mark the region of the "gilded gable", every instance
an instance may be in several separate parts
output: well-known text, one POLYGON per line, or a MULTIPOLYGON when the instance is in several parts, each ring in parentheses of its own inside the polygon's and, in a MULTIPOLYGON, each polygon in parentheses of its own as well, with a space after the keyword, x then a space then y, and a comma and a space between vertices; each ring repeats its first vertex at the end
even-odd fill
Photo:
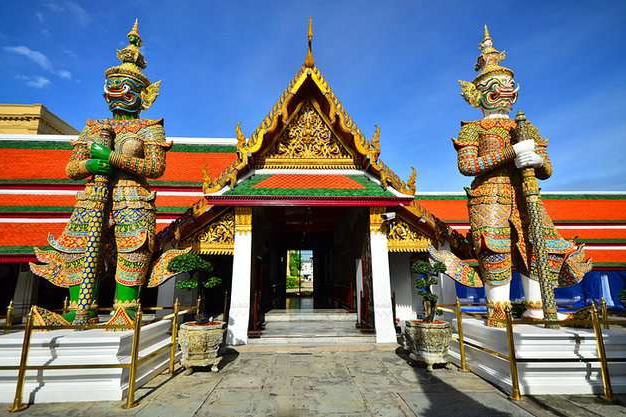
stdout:
POLYGON ((316 106, 311 101, 305 101, 300 107, 272 145, 259 159, 256 165, 260 168, 354 168, 355 164, 353 156, 349 152, 333 131, 316 106))

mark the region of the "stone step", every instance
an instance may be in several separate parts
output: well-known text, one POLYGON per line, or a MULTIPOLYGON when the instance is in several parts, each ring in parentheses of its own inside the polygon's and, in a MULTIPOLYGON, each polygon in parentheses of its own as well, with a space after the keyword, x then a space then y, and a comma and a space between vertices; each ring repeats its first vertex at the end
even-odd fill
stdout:
POLYGON ((354 322, 350 321, 316 320, 318 321, 307 320, 303 321, 281 321, 267 322, 260 338, 256 339, 249 339, 249 344, 306 345, 331 344, 375 343, 375 335, 371 334, 364 334, 355 328, 354 322))
POLYGON ((286 322, 309 321, 342 321, 355 323, 357 319, 356 313, 351 313, 345 310, 339 309, 313 309, 309 310, 271 310, 265 314, 265 322, 286 322))
POLYGON ((248 339, 248 344, 255 345, 290 345, 305 346, 349 344, 364 344, 375 343, 376 339, 375 335, 360 335, 358 336, 310 336, 302 337, 294 336, 284 337, 266 336, 256 339, 248 339))

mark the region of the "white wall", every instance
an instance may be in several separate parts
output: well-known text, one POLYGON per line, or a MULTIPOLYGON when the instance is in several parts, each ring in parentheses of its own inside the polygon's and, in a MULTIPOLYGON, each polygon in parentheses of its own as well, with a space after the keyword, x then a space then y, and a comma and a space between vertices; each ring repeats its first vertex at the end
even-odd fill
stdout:
POLYGON ((417 314, 421 314, 423 309, 421 300, 414 287, 410 271, 410 265, 411 253, 390 253, 389 256, 391 285, 392 293, 395 292, 396 312, 396 317, 400 319, 402 327, 404 327, 404 320, 413 320, 417 318, 417 314))

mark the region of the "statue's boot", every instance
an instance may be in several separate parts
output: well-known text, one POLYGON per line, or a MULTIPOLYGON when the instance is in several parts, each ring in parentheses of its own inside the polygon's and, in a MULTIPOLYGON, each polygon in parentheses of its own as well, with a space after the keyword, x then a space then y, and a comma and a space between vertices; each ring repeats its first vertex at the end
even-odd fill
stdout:
MULTIPOLYGON (((522 316, 523 319, 538 320, 543 320, 544 316, 543 309, 540 286, 539 282, 531 279, 527 276, 522 274, 521 276, 525 299, 525 310, 522 316)), ((557 313, 557 320, 565 320, 571 318, 570 315, 562 313, 557 313)))
MULTIPOLYGON (((120 283, 116 282, 115 300, 113 306, 112 316, 107 323, 107 326, 112 326, 110 325, 132 327, 140 301, 140 294, 141 286, 127 286, 120 283)), ((110 330, 123 330, 123 328, 116 328, 110 330)))
POLYGON ((511 309, 510 294, 510 281, 506 283, 498 285, 492 285, 488 283, 484 283, 485 291, 487 302, 488 315, 487 326, 492 327, 499 327, 501 328, 506 327, 506 308, 511 309))

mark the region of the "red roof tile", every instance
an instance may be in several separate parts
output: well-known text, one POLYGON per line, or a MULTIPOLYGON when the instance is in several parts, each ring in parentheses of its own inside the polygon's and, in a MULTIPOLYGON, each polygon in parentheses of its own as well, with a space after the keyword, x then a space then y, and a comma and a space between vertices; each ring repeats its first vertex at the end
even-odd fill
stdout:
POLYGON ((262 188, 275 188, 298 189, 315 189, 319 188, 330 189, 365 189, 365 186, 350 178, 344 175, 326 175, 294 174, 277 174, 269 177, 256 184, 253 188, 257 189, 262 188))

